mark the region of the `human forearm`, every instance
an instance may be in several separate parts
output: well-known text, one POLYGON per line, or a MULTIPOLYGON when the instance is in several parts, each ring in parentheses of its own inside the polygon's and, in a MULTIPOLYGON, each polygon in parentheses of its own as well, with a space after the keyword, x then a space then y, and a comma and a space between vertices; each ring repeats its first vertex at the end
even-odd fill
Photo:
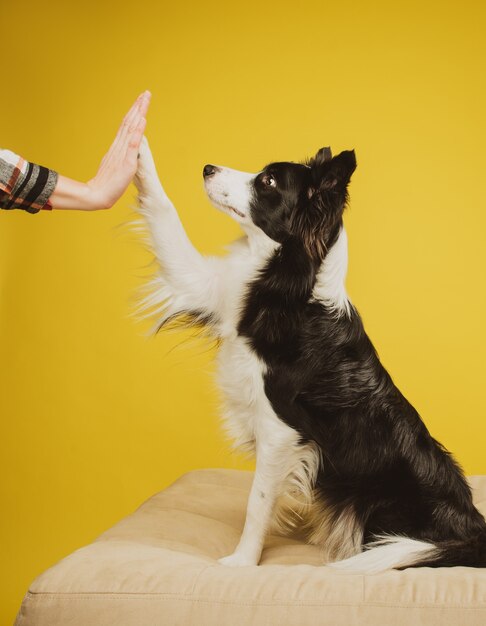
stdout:
POLYGON ((59 174, 57 184, 49 199, 49 203, 53 209, 95 210, 102 209, 107 209, 114 205, 109 198, 98 192, 87 183, 82 183, 59 174))

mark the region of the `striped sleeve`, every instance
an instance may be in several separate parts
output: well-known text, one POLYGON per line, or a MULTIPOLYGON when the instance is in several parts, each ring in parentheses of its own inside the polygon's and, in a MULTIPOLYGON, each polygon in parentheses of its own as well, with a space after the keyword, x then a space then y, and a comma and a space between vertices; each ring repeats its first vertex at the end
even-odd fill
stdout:
POLYGON ((37 213, 40 209, 49 208, 48 201, 57 183, 58 175, 55 171, 27 161, 9 150, 0 150, 0 209, 11 209, 18 208, 23 209, 30 213, 37 213))

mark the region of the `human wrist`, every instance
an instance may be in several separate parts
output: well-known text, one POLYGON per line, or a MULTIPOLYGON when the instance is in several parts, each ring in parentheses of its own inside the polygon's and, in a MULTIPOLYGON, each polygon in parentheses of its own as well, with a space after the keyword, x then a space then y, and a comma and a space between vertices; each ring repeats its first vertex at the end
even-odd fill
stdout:
POLYGON ((49 199, 49 203, 53 209, 76 210, 84 210, 89 211, 109 208, 109 203, 89 183, 82 183, 63 176, 59 176, 56 186, 49 199))

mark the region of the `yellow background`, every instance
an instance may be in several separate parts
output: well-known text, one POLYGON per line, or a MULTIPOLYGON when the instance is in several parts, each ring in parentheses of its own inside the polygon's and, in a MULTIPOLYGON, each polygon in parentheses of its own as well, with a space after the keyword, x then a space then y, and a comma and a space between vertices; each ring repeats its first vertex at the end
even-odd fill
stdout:
MULTIPOLYGON (((453 451, 468 473, 486 473, 486 435, 484 377, 485 253, 485 9, 482 1, 316 2, 124 2, 2 2, 2 94, 0 108, 0 145, 82 181, 92 176, 130 102, 146 87, 154 92, 147 132, 162 177, 195 244, 204 252, 218 252, 239 233, 237 225, 211 208, 202 188, 201 168, 208 162, 254 171, 270 160, 298 160, 329 144, 336 151, 355 147, 359 164, 351 186, 351 207, 346 216, 350 247, 349 291, 382 358, 401 389, 421 413, 432 433, 453 451)), ((250 467, 247 461, 230 455, 217 422, 218 399, 211 380, 212 348, 203 342, 187 342, 188 333, 145 338, 146 327, 129 319, 130 299, 147 271, 148 256, 120 225, 131 217, 132 187, 113 210, 102 213, 55 212, 36 215, 0 211, 1 481, 0 624, 10 624, 31 579, 57 560, 87 542, 183 472, 200 466, 250 467)))

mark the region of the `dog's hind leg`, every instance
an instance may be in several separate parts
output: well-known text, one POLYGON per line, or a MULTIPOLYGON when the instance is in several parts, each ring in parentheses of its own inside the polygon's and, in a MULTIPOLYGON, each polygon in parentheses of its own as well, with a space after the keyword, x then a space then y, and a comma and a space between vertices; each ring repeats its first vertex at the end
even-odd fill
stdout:
POLYGON ((186 313, 207 321, 216 318, 222 296, 221 259, 203 256, 194 248, 184 229, 174 206, 165 192, 159 179, 147 140, 144 137, 140 150, 138 169, 134 180, 138 190, 139 212, 144 218, 149 231, 152 249, 160 266, 161 271, 152 283, 153 291, 142 304, 146 309, 157 307, 163 312, 160 323, 176 315, 186 313))

